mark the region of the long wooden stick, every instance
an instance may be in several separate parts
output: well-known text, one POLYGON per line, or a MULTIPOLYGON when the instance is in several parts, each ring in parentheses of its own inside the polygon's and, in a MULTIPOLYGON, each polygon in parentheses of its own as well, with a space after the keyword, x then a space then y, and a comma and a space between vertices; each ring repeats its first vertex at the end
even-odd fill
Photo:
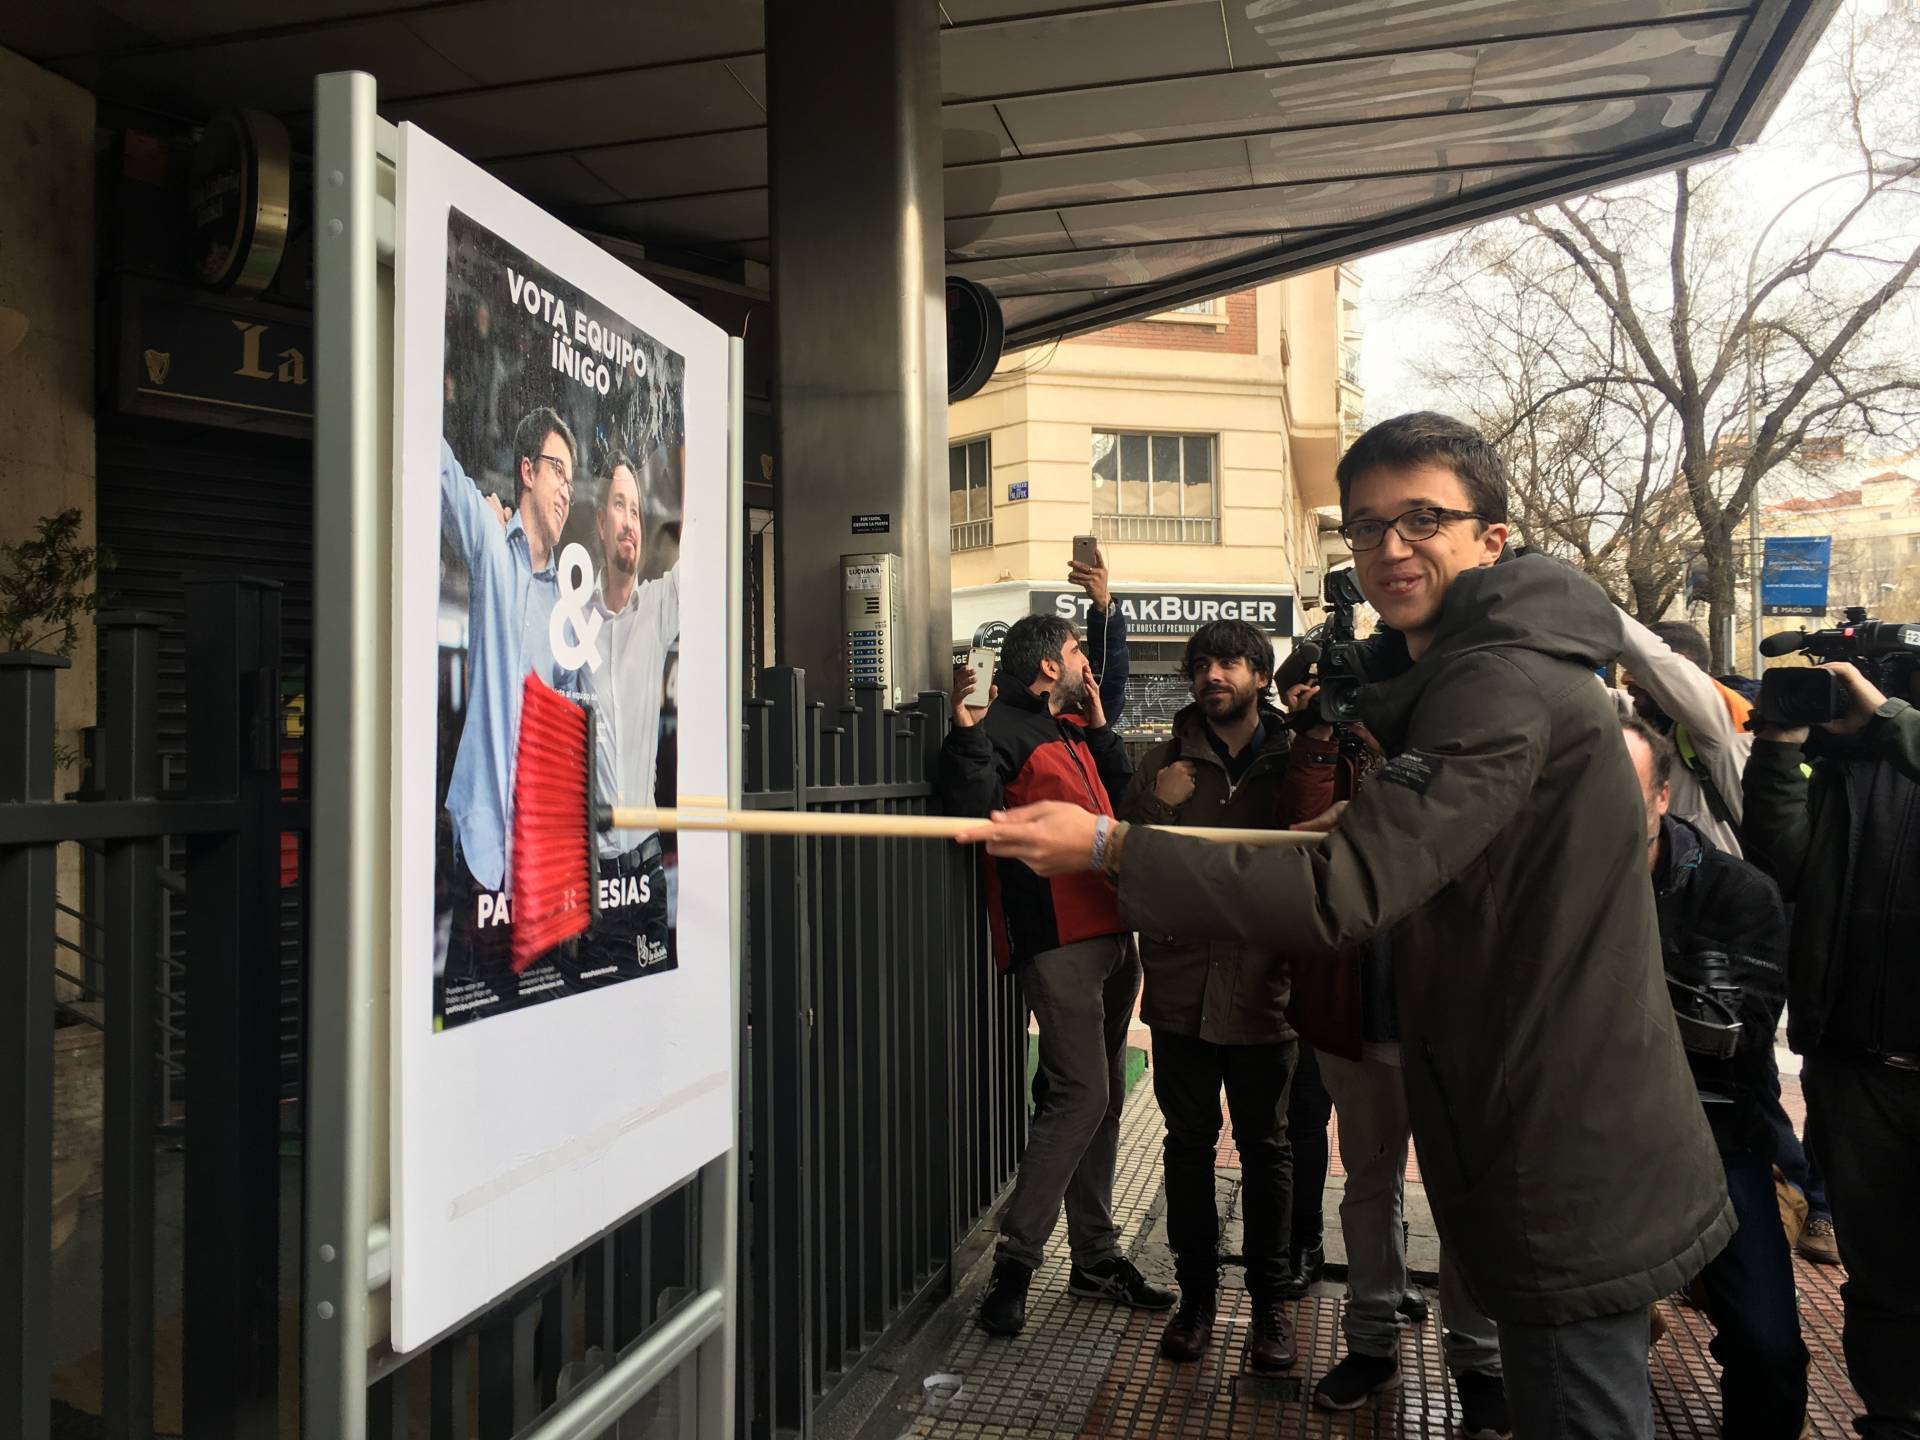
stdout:
MULTIPOLYGON (((714 831, 762 835, 950 839, 986 823, 983 819, 926 815, 738 810, 699 807, 676 809, 616 807, 610 812, 613 829, 650 829, 681 832, 714 831)), ((1259 829, 1152 827, 1175 830, 1180 834, 1225 844, 1308 846, 1320 843, 1326 837, 1316 832, 1259 829)))

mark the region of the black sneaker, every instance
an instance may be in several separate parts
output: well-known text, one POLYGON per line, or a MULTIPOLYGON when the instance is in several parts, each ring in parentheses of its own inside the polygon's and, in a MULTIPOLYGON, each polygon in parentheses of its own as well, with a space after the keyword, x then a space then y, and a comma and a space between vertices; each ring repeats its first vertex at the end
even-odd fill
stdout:
POLYGON ((1344 1411, 1357 1409, 1377 1394, 1400 1388, 1402 1379, 1398 1357, 1379 1357, 1350 1353, 1319 1381, 1314 1390, 1314 1404, 1321 1409, 1344 1411))
POLYGON ((1462 1412, 1462 1434, 1466 1440, 1510 1440, 1512 1432, 1503 1376, 1481 1372, 1467 1372, 1457 1375, 1456 1381, 1462 1412))
POLYGON ((1425 1324, 1429 1317, 1430 1307, 1424 1293, 1417 1288, 1410 1287, 1396 1308, 1397 1314, 1405 1320, 1407 1324, 1416 1328, 1425 1324))
POLYGON ((1024 1327, 1026 1316, 1026 1299, 1033 1273, 1015 1261, 996 1261, 990 1285, 977 1317, 980 1327, 993 1335, 1010 1337, 1018 1334, 1024 1327))
POLYGON ((1116 1257, 1087 1267, 1076 1265, 1071 1268, 1069 1288, 1071 1294, 1087 1298, 1103 1299, 1145 1310, 1165 1310, 1173 1307, 1177 1298, 1174 1291, 1152 1285, 1126 1257, 1116 1257))
POLYGON ((1324 1245, 1316 1245, 1310 1249, 1296 1253, 1291 1258, 1291 1273, 1281 1292, 1282 1298, 1292 1300, 1304 1299, 1312 1285, 1320 1279, 1324 1266, 1324 1245))

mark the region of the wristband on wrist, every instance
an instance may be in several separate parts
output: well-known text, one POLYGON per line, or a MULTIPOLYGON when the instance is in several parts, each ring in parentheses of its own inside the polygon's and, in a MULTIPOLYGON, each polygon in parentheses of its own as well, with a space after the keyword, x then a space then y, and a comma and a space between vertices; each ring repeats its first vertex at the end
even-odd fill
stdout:
POLYGON ((1102 869, 1110 879, 1117 881, 1122 850, 1130 827, 1129 822, 1115 821, 1105 841, 1102 869))
POLYGON ((1104 870, 1108 842, 1113 823, 1110 817, 1100 814, 1096 819, 1096 826, 1092 845, 1090 869, 1097 872, 1104 870))

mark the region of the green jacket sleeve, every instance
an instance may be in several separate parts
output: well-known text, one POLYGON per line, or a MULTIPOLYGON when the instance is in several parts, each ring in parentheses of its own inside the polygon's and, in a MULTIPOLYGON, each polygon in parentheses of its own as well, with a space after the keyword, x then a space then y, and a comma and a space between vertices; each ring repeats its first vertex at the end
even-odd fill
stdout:
POLYGON ((1242 846, 1220 847, 1162 831, 1131 830, 1120 861, 1119 894, 1123 918, 1146 933, 1285 944, 1291 953, 1335 956, 1402 920, 1458 877, 1521 812, 1544 762, 1549 726, 1547 705, 1527 674, 1495 650, 1459 657, 1433 680, 1414 711, 1406 745, 1354 800, 1325 844, 1308 849, 1242 846))
POLYGON ((1800 744, 1758 738, 1754 744, 1743 778, 1744 814, 1741 837, 1746 858, 1772 876, 1788 903, 1795 900, 1809 848, 1811 828, 1807 805, 1808 777, 1800 744))
POLYGON ((1868 724, 1866 735, 1877 756, 1893 765, 1911 780, 1920 782, 1920 711, 1903 699, 1889 699, 1876 711, 1868 724))

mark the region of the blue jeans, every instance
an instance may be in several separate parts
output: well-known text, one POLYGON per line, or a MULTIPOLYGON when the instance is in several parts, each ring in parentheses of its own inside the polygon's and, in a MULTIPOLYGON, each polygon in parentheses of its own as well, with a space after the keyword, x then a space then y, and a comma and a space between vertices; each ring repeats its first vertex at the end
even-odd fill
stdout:
POLYGON ((1728 1245, 1709 1263, 1699 1278, 1704 1308, 1716 1331, 1709 1350, 1721 1366, 1722 1434, 1759 1440, 1795 1440, 1801 1432, 1806 1410, 1808 1354, 1802 1340, 1798 1317, 1792 1259, 1781 1224, 1771 1167, 1758 1158, 1724 1157, 1729 1194, 1739 1225, 1728 1245))

